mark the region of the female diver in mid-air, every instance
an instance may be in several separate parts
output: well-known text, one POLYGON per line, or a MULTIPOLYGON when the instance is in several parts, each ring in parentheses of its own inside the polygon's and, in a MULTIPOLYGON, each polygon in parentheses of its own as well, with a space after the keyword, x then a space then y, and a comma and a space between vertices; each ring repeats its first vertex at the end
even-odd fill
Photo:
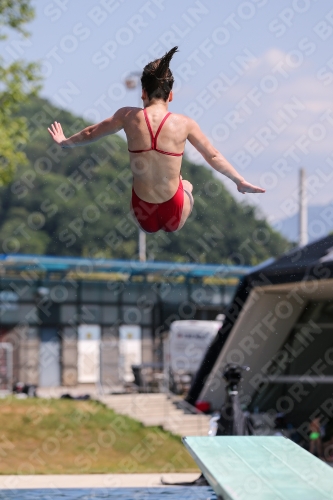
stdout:
POLYGON ((168 105, 173 99, 172 90, 174 79, 169 67, 172 57, 178 48, 174 47, 160 59, 151 62, 145 66, 141 78, 144 109, 133 107, 122 107, 111 117, 95 125, 89 126, 66 140, 60 123, 54 122, 48 130, 54 141, 64 148, 70 148, 89 143, 109 134, 113 134, 124 128, 127 138, 131 169, 133 174, 133 184, 131 204, 131 210, 139 227, 147 233, 154 233, 161 230, 171 233, 182 228, 191 212, 193 205, 192 191, 193 187, 189 181, 183 180, 180 174, 183 151, 187 139, 198 150, 209 165, 235 182, 239 193, 262 193, 266 191, 246 181, 210 142, 200 129, 195 121, 183 115, 168 112, 168 105))

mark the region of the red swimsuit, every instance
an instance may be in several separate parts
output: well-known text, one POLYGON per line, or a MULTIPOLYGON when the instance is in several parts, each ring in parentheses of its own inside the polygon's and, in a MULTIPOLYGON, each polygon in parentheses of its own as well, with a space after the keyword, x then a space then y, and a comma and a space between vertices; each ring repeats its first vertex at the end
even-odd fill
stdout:
MULTIPOLYGON (((167 232, 171 232, 176 231, 179 225, 182 213, 184 200, 184 192, 182 183, 180 178, 178 190, 172 198, 162 203, 151 203, 141 200, 132 188, 132 208, 138 222, 142 229, 147 232, 152 233, 156 232, 162 229, 167 232)), ((171 115, 170 111, 166 114, 159 126, 155 136, 154 135, 147 114, 146 109, 142 109, 151 138, 151 148, 143 150, 128 150, 132 153, 140 153, 153 150, 165 155, 174 156, 182 156, 184 153, 174 153, 161 150, 157 148, 157 138, 166 120, 171 115)))

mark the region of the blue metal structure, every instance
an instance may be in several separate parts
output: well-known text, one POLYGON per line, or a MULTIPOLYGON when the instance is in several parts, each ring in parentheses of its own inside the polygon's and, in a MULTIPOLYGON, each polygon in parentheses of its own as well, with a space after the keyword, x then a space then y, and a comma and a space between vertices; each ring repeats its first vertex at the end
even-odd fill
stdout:
POLYGON ((16 254, 12 255, 0 254, 0 267, 10 270, 22 270, 26 269, 45 272, 46 273, 57 272, 61 272, 65 273, 69 271, 119 273, 131 276, 154 274, 169 276, 181 276, 198 278, 212 276, 220 278, 239 278, 249 273, 252 268, 249 266, 222 265, 189 263, 163 262, 150 261, 144 262, 129 260, 96 259, 73 257, 64 257, 16 254))

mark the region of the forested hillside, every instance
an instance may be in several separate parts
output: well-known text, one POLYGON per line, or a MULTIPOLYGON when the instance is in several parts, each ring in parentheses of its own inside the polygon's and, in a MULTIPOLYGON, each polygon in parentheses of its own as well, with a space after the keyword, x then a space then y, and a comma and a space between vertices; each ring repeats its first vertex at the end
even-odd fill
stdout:
MULTIPOLYGON (((31 140, 25 151, 30 165, 18 169, 15 178, 12 183, 0 189, 1 201, 0 211, 1 223, 0 237, 1 253, 25 253, 101 257, 130 259, 137 258, 137 230, 129 213, 131 189, 131 175, 126 144, 119 136, 110 136, 89 146, 67 150, 63 150, 53 143, 46 129, 54 119, 61 122, 67 137, 85 125, 81 119, 51 105, 44 99, 34 98, 20 110, 19 115, 27 118, 31 140)), ((192 164, 184 158, 182 172, 183 177, 190 180, 194 186, 195 208, 189 220, 180 232, 172 234, 162 232, 147 236, 147 253, 149 259, 176 261, 195 261, 217 263, 255 264, 271 256, 276 256, 286 250, 289 244, 282 236, 272 230, 265 220, 257 215, 254 208, 245 203, 237 203, 220 181, 216 180, 208 169, 192 164)))

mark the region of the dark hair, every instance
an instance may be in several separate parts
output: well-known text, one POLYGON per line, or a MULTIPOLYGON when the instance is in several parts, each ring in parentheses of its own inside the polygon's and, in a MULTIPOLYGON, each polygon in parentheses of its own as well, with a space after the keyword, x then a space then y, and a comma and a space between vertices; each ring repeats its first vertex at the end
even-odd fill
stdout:
POLYGON ((178 47, 175 46, 161 58, 147 64, 144 68, 141 78, 142 88, 147 92, 149 100, 153 98, 162 99, 166 102, 173 87, 174 79, 171 70, 169 69, 169 65, 174 53, 178 51, 178 47))

